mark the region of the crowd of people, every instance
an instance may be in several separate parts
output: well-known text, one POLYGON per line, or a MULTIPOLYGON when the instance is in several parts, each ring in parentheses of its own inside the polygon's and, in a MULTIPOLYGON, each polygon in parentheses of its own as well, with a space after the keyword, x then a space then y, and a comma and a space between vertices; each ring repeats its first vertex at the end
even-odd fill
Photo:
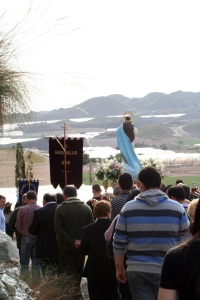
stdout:
POLYGON ((82 276, 87 278, 89 296, 91 300, 177 300, 196 300, 200 298, 200 202, 198 198, 191 197, 191 189, 179 179, 172 185, 166 187, 162 184, 160 172, 155 168, 148 166, 139 171, 137 185, 133 181, 132 177, 129 173, 125 172, 119 176, 118 183, 113 189, 113 194, 103 194, 100 186, 96 184, 92 186, 92 197, 85 203, 77 197, 77 188, 73 185, 64 186, 63 193, 52 194, 48 193, 43 195, 43 207, 37 205, 37 195, 35 191, 29 191, 23 195, 21 203, 11 210, 12 203, 6 202, 6 197, 0 194, 0 230, 14 239, 19 250, 20 264, 20 275, 22 279, 39 280, 47 274, 63 274, 73 277, 79 291, 82 276))

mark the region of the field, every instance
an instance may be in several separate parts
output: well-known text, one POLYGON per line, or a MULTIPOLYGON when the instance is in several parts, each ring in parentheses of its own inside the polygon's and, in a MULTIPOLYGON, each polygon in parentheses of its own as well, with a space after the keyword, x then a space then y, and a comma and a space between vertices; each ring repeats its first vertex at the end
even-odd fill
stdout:
MULTIPOLYGON (((200 187, 200 177, 198 176, 173 176, 171 177, 164 177, 162 181, 162 183, 166 186, 170 184, 175 184, 176 180, 178 179, 182 179, 187 186, 192 187, 194 182, 197 187, 200 187)), ((92 182, 90 182, 89 174, 87 173, 83 173, 83 184, 88 185, 94 184, 98 184, 102 185, 102 181, 96 180, 94 174, 92 177, 92 182)))
POLYGON ((198 176, 183 176, 177 177, 177 176, 175 177, 167 177, 163 178, 162 182, 167 186, 167 185, 171 184, 175 184, 176 180, 178 179, 182 179, 186 185, 189 185, 187 186, 192 187, 194 182, 195 186, 200 187, 200 177, 198 176))
MULTIPOLYGON (((191 165, 182 165, 165 167, 164 174, 163 183, 166 185, 175 183, 176 179, 183 179, 185 183, 191 187, 193 182, 195 181, 197 187, 200 187, 200 166, 194 163, 191 165)), ((0 153, 1 173, 0 176, 0 187, 3 188, 15 187, 15 149, 10 149, 8 150, 1 150, 0 153)), ((44 156, 40 155, 33 154, 32 159, 34 162, 33 167, 34 179, 38 179, 40 181, 40 185, 50 185, 50 171, 48 158, 44 156)), ((91 181, 90 178, 90 164, 83 166, 83 184, 88 185, 95 184, 93 183, 98 183, 102 186, 102 182, 98 182, 95 178, 94 169, 95 165, 92 163, 91 170, 91 181)))
MULTIPOLYGON (((184 182, 184 183, 191 187, 192 187, 194 181, 197 187, 200 187, 200 167, 197 165, 193 165, 191 166, 185 166, 167 167, 165 168, 164 177, 162 180, 163 184, 167 185, 171 184, 175 184, 176 180, 181 178, 184 182)), ((95 177, 94 173, 91 174, 92 182, 90 180, 90 174, 89 169, 86 165, 84 168, 83 177, 83 182, 85 185, 98 183, 98 184, 102 185, 102 181, 95 180, 95 177)))

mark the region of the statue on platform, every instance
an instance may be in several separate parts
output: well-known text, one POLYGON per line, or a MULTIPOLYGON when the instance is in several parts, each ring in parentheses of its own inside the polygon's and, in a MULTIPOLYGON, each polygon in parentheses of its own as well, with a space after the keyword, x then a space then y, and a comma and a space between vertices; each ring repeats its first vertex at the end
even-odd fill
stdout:
POLYGON ((123 124, 117 128, 117 137, 118 147, 121 153, 122 157, 125 167, 125 171, 131 174, 134 180, 135 179, 136 179, 142 167, 140 162, 135 152, 133 142, 134 141, 137 130, 134 125, 132 119, 133 121, 133 116, 132 112, 125 112, 123 118, 123 124))

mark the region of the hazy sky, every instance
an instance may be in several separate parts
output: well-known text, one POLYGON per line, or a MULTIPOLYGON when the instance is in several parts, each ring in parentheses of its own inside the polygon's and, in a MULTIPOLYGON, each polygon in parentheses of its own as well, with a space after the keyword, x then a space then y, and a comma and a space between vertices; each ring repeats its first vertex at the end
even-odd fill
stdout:
POLYGON ((32 101, 34 103, 33 110, 48 110, 73 106, 93 97, 104 96, 115 94, 122 94, 129 97, 142 97, 151 92, 159 92, 170 93, 178 90, 200 92, 199 78, 200 62, 200 41, 199 37, 200 21, 199 15, 200 7, 200 0, 120 0, 31 0, 0 0, 0 8, 2 12, 7 10, 5 15, 0 20, 0 25, 5 31, 16 24, 20 23, 16 30, 15 42, 18 48, 18 64, 21 70, 31 73, 29 83, 32 101))

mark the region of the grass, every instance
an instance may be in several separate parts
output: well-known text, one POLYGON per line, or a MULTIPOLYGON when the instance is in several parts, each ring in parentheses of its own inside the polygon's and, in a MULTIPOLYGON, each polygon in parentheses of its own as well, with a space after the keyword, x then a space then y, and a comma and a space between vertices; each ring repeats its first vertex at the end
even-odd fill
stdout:
POLYGON ((177 179, 181 179, 185 182, 184 183, 190 187, 194 186, 193 185, 193 182, 195 182, 195 185, 198 187, 200 187, 200 177, 198 176, 183 176, 177 177, 179 176, 175 176, 171 177, 164 177, 162 181, 166 186, 170 184, 175 184, 175 183, 177 179))
POLYGON ((183 140, 183 145, 189 145, 200 144, 200 139, 187 139, 183 140))
MULTIPOLYGON (((171 177, 164 177, 162 181, 166 186, 170 184, 175 184, 176 180, 178 179, 182 179, 187 186, 192 187, 193 182, 195 181, 196 186, 199 187, 200 187, 200 177, 198 176, 180 176, 180 178, 177 176, 173 176, 171 177)), ((98 184, 102 185, 102 181, 98 180, 95 180, 95 177, 93 173, 92 176, 92 183, 90 183, 89 173, 83 173, 83 184, 88 185, 94 184, 98 184)))
POLYGON ((38 300, 78 300, 83 298, 81 298, 80 289, 77 287, 79 286, 74 277, 74 276, 67 274, 57 274, 47 273, 37 284, 32 280, 29 282, 26 281, 29 286, 33 291, 35 295, 35 299, 38 300))

